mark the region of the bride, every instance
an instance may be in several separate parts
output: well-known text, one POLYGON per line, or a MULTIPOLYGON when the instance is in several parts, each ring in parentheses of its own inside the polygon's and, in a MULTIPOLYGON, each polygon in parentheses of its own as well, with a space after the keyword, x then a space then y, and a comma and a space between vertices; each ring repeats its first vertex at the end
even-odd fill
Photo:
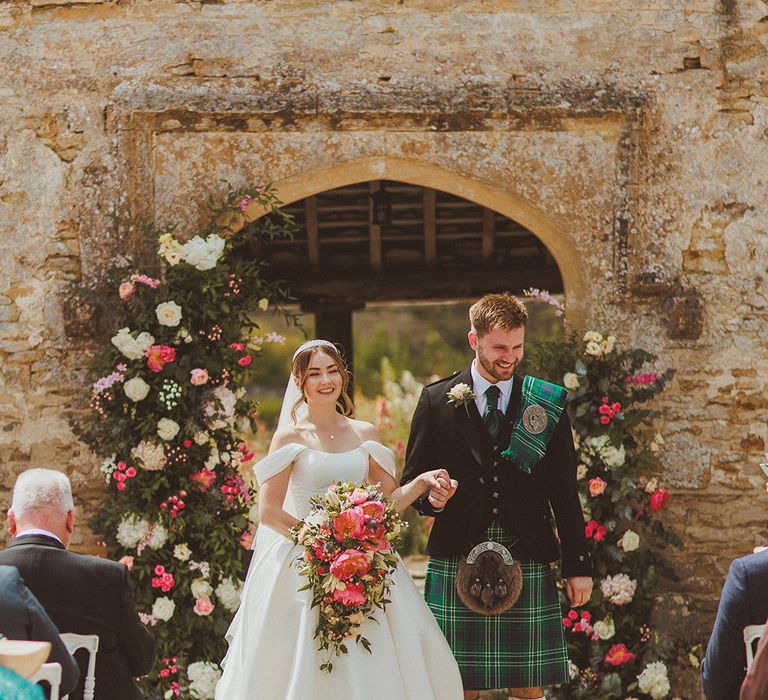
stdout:
POLYGON ((333 481, 368 481, 381 484, 381 490, 403 510, 430 488, 434 506, 440 507, 457 489, 444 470, 429 472, 402 487, 396 488, 394 454, 381 443, 373 425, 347 417, 352 406, 346 392, 350 380, 343 360, 332 342, 314 339, 299 346, 292 359, 292 370, 277 432, 273 438, 269 454, 253 467, 260 487, 259 508, 261 522, 239 609, 226 635, 230 647, 222 663, 223 673, 216 690, 216 700, 331 700, 335 698, 397 700, 460 700, 463 696, 460 674, 447 642, 401 561, 392 575, 391 600, 384 611, 376 610, 375 621, 366 620, 360 633, 371 642, 371 654, 352 641, 348 653, 334 660, 331 674, 318 670, 329 651, 320 652, 314 634, 319 611, 311 606, 311 591, 298 591, 304 584, 293 563, 303 550, 289 539, 289 530, 310 511, 309 497, 324 491, 333 481))

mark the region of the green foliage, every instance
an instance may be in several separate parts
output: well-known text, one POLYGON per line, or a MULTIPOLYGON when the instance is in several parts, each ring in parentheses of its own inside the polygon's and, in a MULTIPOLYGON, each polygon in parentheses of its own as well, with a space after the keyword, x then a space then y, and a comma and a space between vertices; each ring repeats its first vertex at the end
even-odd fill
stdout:
POLYGON ((102 470, 107 480, 107 496, 94 522, 114 558, 131 557, 138 609, 152 626, 158 649, 158 666, 143 682, 148 697, 159 697, 177 682, 182 697, 205 697, 208 691, 191 684, 185 670, 194 662, 218 664, 227 649, 224 638, 247 566, 252 529, 249 511, 255 507, 255 490, 242 476, 253 458, 238 435, 252 432, 256 401, 245 394, 256 362, 281 338, 260 332, 254 312, 285 303, 288 297, 280 285, 264 281, 258 252, 261 242, 293 234, 291 218, 279 209, 280 203, 271 185, 254 189, 228 189, 222 205, 211 205, 211 221, 200 235, 183 245, 167 230, 144 229, 158 240, 162 274, 158 280, 141 274, 130 260, 110 272, 105 308, 117 332, 96 354, 90 368, 90 410, 72 424, 77 434, 94 452, 105 458, 102 470), (251 222, 244 212, 261 209, 267 213, 251 222), (165 598, 165 612, 155 606, 159 598, 165 598), (178 668, 161 678, 160 669, 178 668), (167 659, 178 658, 178 667, 167 659))

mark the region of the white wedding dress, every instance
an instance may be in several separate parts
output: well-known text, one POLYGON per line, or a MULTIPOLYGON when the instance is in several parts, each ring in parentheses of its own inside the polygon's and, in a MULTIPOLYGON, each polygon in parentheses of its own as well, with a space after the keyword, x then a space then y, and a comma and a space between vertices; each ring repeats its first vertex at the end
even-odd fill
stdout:
MULTIPOLYGON (((361 634, 371 642, 370 654, 352 640, 346 645, 350 653, 333 658, 332 673, 320 672, 319 665, 328 659, 328 651, 320 652, 313 636, 318 618, 318 608, 311 608, 311 593, 298 590, 307 580, 299 575, 293 562, 303 549, 264 525, 258 527, 252 559, 239 608, 226 636, 230 646, 222 663, 223 673, 216 690, 216 700, 335 700, 339 698, 382 700, 458 700, 463 697, 460 674, 447 642, 401 561, 393 574, 390 600, 384 612, 376 610, 376 621, 365 621, 361 634)), ((284 508, 301 520, 310 510, 309 497, 325 490, 333 481, 362 481, 368 477, 369 455, 390 474, 396 473, 392 451, 376 441, 367 441, 353 450, 340 453, 321 452, 298 444, 288 444, 253 466, 260 485, 294 463, 284 508)))

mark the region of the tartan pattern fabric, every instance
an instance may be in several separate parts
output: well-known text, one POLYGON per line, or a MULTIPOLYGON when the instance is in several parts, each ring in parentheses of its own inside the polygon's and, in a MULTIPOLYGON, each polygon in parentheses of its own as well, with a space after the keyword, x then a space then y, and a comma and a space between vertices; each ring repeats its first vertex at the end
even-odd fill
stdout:
MULTIPOLYGON (((444 558, 431 558, 426 569, 425 597, 457 660, 465 689, 478 690, 543 686, 569 682, 567 650, 563 630, 561 610, 553 572, 550 566, 526 559, 521 560, 523 587, 519 600, 511 609, 497 616, 485 616, 472 612, 463 605, 456 592, 455 582, 461 556, 444 558)), ((510 548, 513 542, 495 522, 486 531, 485 536, 510 548)))
POLYGON ((564 408, 568 392, 561 386, 528 375, 523 379, 522 396, 508 448, 502 452, 503 456, 512 461, 524 472, 530 474, 533 467, 544 455, 564 408), (547 425, 542 433, 535 435, 530 433, 524 428, 522 418, 524 411, 532 405, 537 405, 544 409, 547 417, 547 425))

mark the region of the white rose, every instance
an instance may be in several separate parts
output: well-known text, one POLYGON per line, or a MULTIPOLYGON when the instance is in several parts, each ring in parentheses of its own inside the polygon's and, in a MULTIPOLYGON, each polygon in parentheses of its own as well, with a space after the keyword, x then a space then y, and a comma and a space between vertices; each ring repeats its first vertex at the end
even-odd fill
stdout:
POLYGON ((182 318, 182 307, 172 301, 160 303, 156 308, 155 312, 159 323, 164 326, 171 327, 178 326, 182 318))
POLYGON ((209 434, 205 431, 199 431, 194 434, 193 439, 195 443, 199 446, 204 445, 209 439, 209 434))
POLYGON ((626 552, 630 552, 638 549, 640 540, 639 535, 629 528, 622 536, 618 542, 618 546, 626 552))
POLYGON ((647 665, 637 677, 638 686, 641 691, 650 695, 655 700, 660 700, 668 695, 671 689, 668 678, 665 664, 660 661, 656 661, 647 665))
POLYGON ((111 342, 123 355, 129 359, 141 359, 144 355, 146 349, 154 343, 154 337, 146 332, 141 332, 135 340, 128 326, 118 330, 117 334, 111 338, 111 342))
POLYGON ((585 349, 586 354, 594 356, 600 356, 602 353, 602 346, 598 343, 593 341, 589 341, 585 349))
POLYGON ((570 389, 578 389, 580 385, 577 374, 568 372, 563 376, 563 381, 565 388, 570 389))
POLYGON ((607 616, 605 619, 598 621, 594 624, 594 630, 601 640, 610 640, 615 634, 615 624, 611 616, 607 616))
POLYGON ((176 545, 175 544, 173 555, 175 558, 181 561, 186 561, 191 557, 192 552, 187 543, 181 543, 176 545))
POLYGON ((190 584, 190 589, 194 598, 196 599, 204 597, 210 597, 213 592, 213 588, 205 578, 197 578, 190 584))
POLYGON ((590 342, 599 343, 603 340, 602 336, 599 332, 593 331, 587 331, 583 338, 584 342, 590 342))
POLYGON ((182 260, 183 254, 183 246, 170 234, 165 234, 159 238, 160 244, 158 252, 160 256, 165 258, 168 263, 172 266, 174 266, 182 260))
POLYGON ((167 621, 172 617, 175 611, 175 602, 169 598, 164 596, 162 597, 158 597, 155 601, 152 608, 152 616, 160 620, 167 621))
POLYGON ((268 309, 269 305, 269 299, 265 298, 261 298, 258 303, 258 306, 261 311, 265 311, 268 309))
POLYGON ((176 437, 181 427, 176 422, 171 419, 163 418, 158 421, 157 428, 157 433, 160 438, 164 440, 169 441, 176 437))
POLYGON ((215 267, 224 250, 225 245, 225 241, 217 235, 213 234, 204 239, 198 235, 183 245, 183 259, 189 264, 201 271, 209 270, 215 267))
POLYGON ((141 401, 147 396, 151 386, 140 377, 134 377, 124 383, 124 392, 129 399, 135 402, 141 401))

